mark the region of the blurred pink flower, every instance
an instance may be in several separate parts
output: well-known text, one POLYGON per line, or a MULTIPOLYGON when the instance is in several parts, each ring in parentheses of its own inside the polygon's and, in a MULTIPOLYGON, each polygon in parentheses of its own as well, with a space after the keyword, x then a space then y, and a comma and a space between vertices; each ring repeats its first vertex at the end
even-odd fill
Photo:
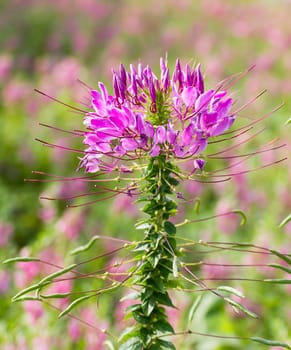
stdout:
POLYGON ((51 222, 52 222, 55 217, 56 213, 56 209, 52 206, 50 205, 46 205, 46 204, 42 206, 39 211, 39 216, 42 221, 47 224, 51 222))
POLYGON ((74 319, 69 319, 68 326, 68 331, 69 335, 73 342, 77 342, 80 338, 82 335, 81 323, 78 320, 74 319))
POLYGON ((76 239, 79 235, 81 231, 84 226, 85 220, 85 213, 82 209, 82 211, 74 209, 76 208, 70 209, 65 210, 62 217, 60 218, 56 224, 56 227, 58 231, 63 234, 69 239, 76 239))
MULTIPOLYGON (((15 271, 14 277, 15 283, 18 288, 23 288, 27 286, 34 278, 40 274, 41 268, 40 264, 37 262, 32 261, 30 262, 19 262, 16 264, 17 268, 16 273, 15 271)), ((24 257, 28 257, 30 255, 29 252, 28 248, 23 248, 20 252, 20 256, 24 257)))
POLYGON ((3 90, 3 100, 6 105, 15 105, 24 101, 28 98, 29 94, 33 91, 29 84, 21 81, 16 80, 12 80, 7 83, 3 90))
POLYGON ((87 307, 81 311, 81 315, 80 318, 93 326, 94 326, 98 329, 94 329, 88 326, 84 325, 85 334, 84 337, 86 344, 86 350, 100 350, 104 349, 103 344, 107 338, 107 335, 101 330, 106 329, 107 329, 108 325, 107 323, 101 320, 98 320, 96 314, 96 309, 87 307))
MULTIPOLYGON (((240 218, 235 214, 228 214, 230 215, 218 217, 216 220, 218 229, 221 234, 234 234, 237 229, 239 225, 239 222, 240 218)), ((225 198, 221 198, 217 203, 216 208, 216 215, 218 215, 232 211, 234 206, 233 205, 230 201, 225 198)))
MULTIPOLYGON (((231 299, 241 304, 251 311, 258 315, 258 316, 262 315, 262 309, 259 304, 258 304, 253 301, 251 301, 249 297, 247 298, 241 298, 235 295, 231 297, 231 299)), ((229 314, 233 317, 237 317, 241 318, 243 317, 247 318, 250 316, 247 316, 244 312, 240 311, 237 309, 235 309, 228 304, 227 305, 227 310, 229 314)))
POLYGON ((233 270, 226 266, 225 265, 229 264, 229 261, 224 258, 219 257, 214 260, 209 260, 203 264, 201 270, 201 274, 202 278, 208 279, 211 280, 211 279, 216 280, 228 278, 231 276, 233 270))
POLYGON ((129 263, 124 263, 123 260, 117 257, 113 257, 109 262, 108 266, 106 270, 107 271, 110 273, 110 278, 117 281, 121 281, 125 279, 127 270, 133 265, 129 263))
POLYGON ((12 60, 11 56, 10 56, 6 54, 2 54, 1 56, 0 54, 0 82, 5 80, 9 77, 11 70, 12 64, 12 60))
POLYGON ((133 202, 134 202, 134 199, 128 195, 124 194, 120 194, 119 196, 115 197, 112 203, 111 208, 111 212, 114 214, 122 214, 126 213, 128 215, 133 218, 136 218, 138 215, 138 210, 136 206, 133 202))
POLYGON ((0 294, 4 294, 9 290, 10 286, 10 274, 8 272, 4 271, 0 271, 0 294))
MULTIPOLYGON (((57 281, 53 283, 46 289, 45 294, 50 294, 67 293, 71 292, 72 288, 72 280, 68 279, 66 281, 66 276, 68 276, 69 279, 71 275, 67 275, 65 276, 62 278, 65 280, 57 281)), ((68 306, 69 300, 69 298, 61 298, 59 299, 55 299, 54 301, 54 305, 58 308, 63 309, 68 306)))
POLYGON ((12 224, 3 222, 0 221, 0 247, 3 247, 7 245, 10 238, 14 230, 14 228, 12 224))
POLYGON ((25 311, 28 315, 32 324, 36 324, 39 319, 39 318, 43 316, 44 312, 43 304, 41 302, 33 300, 26 300, 28 301, 24 301, 24 307, 25 311))
POLYGON ((49 350, 53 348, 53 343, 56 341, 54 341, 46 335, 41 334, 33 338, 32 345, 32 349, 30 350, 49 350))
MULTIPOLYGON (((127 300, 118 301, 116 305, 115 306, 114 316, 115 326, 118 331, 119 331, 123 330, 126 326, 130 326, 132 324, 131 320, 126 320, 124 319, 126 312, 127 307, 128 307, 135 304, 137 301, 133 299, 125 299, 127 300)), ((128 294, 132 292, 130 291, 125 291, 124 293, 124 297, 128 294)))

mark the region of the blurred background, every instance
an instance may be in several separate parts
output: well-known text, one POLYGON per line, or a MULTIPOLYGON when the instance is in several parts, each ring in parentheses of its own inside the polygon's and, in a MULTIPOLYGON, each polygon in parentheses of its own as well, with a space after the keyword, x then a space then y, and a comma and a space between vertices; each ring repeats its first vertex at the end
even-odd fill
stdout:
MULTIPOLYGON (((79 107, 81 102, 88 100, 88 93, 81 81, 96 89, 99 80, 111 85, 111 70, 118 67, 121 62, 128 68, 130 63, 150 64, 158 74, 159 58, 167 53, 171 71, 178 56, 185 63, 201 63, 208 89, 230 75, 256 66, 231 89, 239 106, 252 99, 266 88, 266 93, 240 113, 241 121, 258 118, 285 102, 285 105, 263 122, 265 132, 249 142, 244 151, 254 151, 278 136, 287 147, 261 154, 241 166, 242 171, 279 160, 291 152, 290 127, 285 122, 290 118, 291 64, 291 0, 205 0, 201 1, 183 0, 176 1, 92 0, 0 0, 0 137, 2 141, 0 149, 0 260, 21 255, 33 255, 63 266, 74 261, 69 252, 80 244, 84 244, 95 234, 118 237, 131 240, 139 237, 140 233, 134 230, 134 223, 141 214, 128 197, 122 197, 88 206, 69 209, 64 202, 39 200, 39 196, 63 197, 87 191, 86 184, 79 182, 25 182, 24 179, 36 178, 32 170, 63 176, 74 176, 78 163, 78 154, 59 149, 44 147, 36 138, 59 144, 65 148, 81 146, 81 141, 38 124, 43 123, 68 130, 82 129, 82 115, 35 92, 38 89, 71 105, 79 107)), ((101 332, 101 328, 110 329, 116 336, 120 334, 125 303, 119 303, 120 295, 116 294, 104 297, 101 303, 84 303, 75 312, 85 322, 97 325, 98 331, 72 318, 57 320, 57 310, 49 306, 32 301, 11 304, 11 298, 15 293, 51 271, 46 265, 20 263, 0 269, 0 347, 5 350, 20 349, 107 349, 106 343, 107 335, 101 332)), ((200 216, 214 215, 236 208, 242 208, 248 217, 248 223, 242 228, 236 217, 208 222, 182 229, 180 234, 195 239, 244 242, 248 241, 285 252, 290 252, 291 223, 279 228, 279 223, 291 212, 291 181, 290 160, 262 170, 237 176, 230 182, 213 185, 189 184, 184 188, 191 197, 201 199, 200 216)), ((232 284, 244 292, 249 307, 260 315, 260 320, 253 320, 240 314, 235 314, 221 302, 209 296, 204 298, 194 318, 189 321, 185 312, 195 300, 197 293, 180 293, 175 296, 178 310, 169 310, 172 322, 179 330, 188 328, 205 333, 245 336, 258 336, 291 342, 291 285, 269 287, 263 283, 254 284, 243 281, 232 284)), ((182 341, 177 339, 177 349, 217 350, 264 349, 261 345, 239 341, 190 336, 182 341)), ((227 270, 221 266, 207 265, 196 272, 205 278, 236 276, 270 278, 277 272, 268 268, 253 268, 249 270, 227 270)), ((222 265, 227 262, 248 264, 269 263, 268 257, 244 253, 234 255, 209 254, 208 260, 222 265)), ((98 288, 101 281, 79 281, 67 280, 53 285, 51 293, 98 288)), ((103 240, 79 259, 84 259, 117 247, 115 242, 103 240)), ((89 271, 113 264, 114 256, 110 256, 86 267, 89 271)), ((193 218, 193 203, 179 212, 179 217, 193 218)), ((56 308, 64 308, 69 300, 53 303, 56 308)), ((218 167, 215 162, 208 167, 214 169, 218 167)))

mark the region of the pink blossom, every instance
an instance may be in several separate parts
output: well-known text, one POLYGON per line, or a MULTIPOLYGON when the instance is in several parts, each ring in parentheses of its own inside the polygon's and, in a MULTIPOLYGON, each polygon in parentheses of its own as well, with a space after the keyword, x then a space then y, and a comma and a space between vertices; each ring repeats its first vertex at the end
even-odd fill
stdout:
POLYGON ((70 319, 68 323, 68 331, 69 335, 73 342, 77 342, 80 338, 82 336, 82 332, 81 325, 80 321, 79 321, 75 319, 70 319))
POLYGON ((5 247, 8 243, 11 236, 14 230, 14 228, 12 224, 3 222, 0 221, 0 247, 5 247))
POLYGON ((76 239, 79 235, 84 225, 84 215, 85 215, 84 211, 79 211, 75 209, 67 209, 64 213, 63 215, 58 221, 56 225, 57 230, 64 234, 67 238, 72 239, 76 239))
POLYGON ((24 302, 24 306, 25 312, 29 315, 30 321, 31 319, 32 324, 36 324, 40 317, 41 318, 43 316, 44 312, 43 305, 41 302, 33 300, 28 300, 24 302))
POLYGON ((111 209, 112 213, 116 214, 125 213, 129 215, 129 216, 133 218, 137 217, 138 213, 138 208, 134 205, 132 197, 129 196, 125 194, 121 194, 113 200, 111 207, 111 209))
MULTIPOLYGON (((239 219, 238 215, 234 214, 230 214, 226 216, 218 217, 216 220, 219 233, 224 234, 231 234, 235 233, 238 228, 239 224, 239 219)), ((218 201, 216 208, 216 215, 225 214, 223 213, 231 212, 233 209, 233 204, 228 201, 227 199, 223 198, 218 201)))
POLYGON ((8 78, 11 70, 12 64, 12 58, 9 56, 5 54, 1 54, 3 55, 0 55, 0 82, 3 81, 8 78))
POLYGON ((15 80, 11 80, 5 87, 3 90, 3 100, 5 104, 9 105, 13 105, 17 103, 20 103, 26 100, 31 92, 32 92, 32 88, 28 84, 21 81, 15 80))
POLYGON ((4 294, 9 290, 10 286, 10 274, 8 272, 4 271, 0 271, 0 294, 4 294))

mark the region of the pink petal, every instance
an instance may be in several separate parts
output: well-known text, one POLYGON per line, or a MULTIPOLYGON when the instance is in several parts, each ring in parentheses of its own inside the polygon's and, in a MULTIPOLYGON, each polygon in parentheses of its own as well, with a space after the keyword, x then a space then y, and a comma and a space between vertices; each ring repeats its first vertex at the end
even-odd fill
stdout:
POLYGON ((181 95, 181 97, 183 101, 187 107, 193 106, 197 98, 198 93, 196 88, 192 86, 191 86, 184 89, 181 95))

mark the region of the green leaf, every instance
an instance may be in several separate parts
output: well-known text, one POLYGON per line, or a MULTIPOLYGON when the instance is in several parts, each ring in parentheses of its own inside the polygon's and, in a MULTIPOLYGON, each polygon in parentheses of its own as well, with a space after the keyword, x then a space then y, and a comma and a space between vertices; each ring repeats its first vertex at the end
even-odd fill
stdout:
POLYGON ((290 265, 291 265, 291 257, 290 259, 289 255, 283 254, 275 250, 270 250, 270 252, 271 252, 275 255, 279 257, 290 265))
POLYGON ((174 186, 178 186, 179 182, 177 179, 171 176, 169 176, 168 180, 170 184, 174 186))
POLYGON ((109 349, 110 350, 115 350, 115 348, 113 344, 110 340, 106 340, 103 344, 104 345, 106 345, 109 349))
POLYGON ((147 223, 140 223, 136 225, 135 224, 135 228, 138 230, 145 230, 150 228, 151 226, 151 224, 147 223))
POLYGON ((69 305, 66 309, 61 312, 58 316, 60 318, 66 315, 79 304, 84 301, 96 295, 86 295, 88 296, 84 296, 79 298, 75 300, 70 304, 69 305))
POLYGON ((148 324, 149 320, 148 317, 145 316, 140 313, 142 312, 136 311, 132 311, 133 318, 139 323, 142 324, 148 324))
POLYGON ((150 256, 149 258, 148 256, 148 260, 154 269, 155 268, 156 268, 159 263, 161 258, 161 254, 156 254, 155 252, 155 254, 150 256))
POLYGON ((31 257, 17 257, 13 258, 7 259, 3 261, 3 264, 6 264, 18 262, 25 262, 40 261, 40 259, 39 258, 31 257))
POLYGON ((149 349, 152 350, 160 350, 165 349, 176 350, 175 346, 170 342, 165 340, 159 339, 155 340, 155 343, 151 344, 151 345, 149 349))
POLYGON ((140 312, 141 308, 141 304, 133 304, 135 305, 130 305, 126 308, 126 312, 130 312, 139 310, 140 312))
POLYGON ((279 225, 279 229, 280 228, 286 225, 291 219, 291 214, 290 214, 285 218, 283 219, 279 225))
POLYGON ((182 288, 183 286, 181 282, 177 280, 173 280, 169 279, 165 284, 165 285, 167 288, 168 289, 174 289, 179 287, 182 288))
POLYGON ((228 293, 233 294, 241 298, 244 298, 244 295, 238 290, 232 287, 226 286, 220 286, 216 288, 219 291, 227 292, 228 293))
POLYGON ((78 264, 73 264, 69 266, 55 272, 47 276, 41 280, 38 284, 40 287, 45 283, 49 281, 51 281, 55 278, 64 274, 70 271, 76 267, 77 265, 78 264))
POLYGON ((146 204, 142 210, 144 212, 150 215, 152 215, 156 210, 160 209, 158 204, 154 201, 152 199, 152 201, 146 204))
POLYGON ((149 299, 148 299, 143 303, 142 304, 142 309, 145 315, 146 316, 150 316, 155 307, 156 304, 155 299, 151 298, 149 299))
POLYGON ((128 300, 135 300, 139 298, 140 294, 139 292, 134 292, 130 293, 126 295, 119 300, 122 302, 128 300))
POLYGON ((130 339, 124 343, 119 347, 119 350, 143 350, 143 345, 141 341, 138 337, 135 337, 130 339))
POLYGON ((258 337, 251 337, 250 340, 266 345, 271 346, 279 346, 284 348, 291 349, 291 348, 288 344, 276 341, 266 339, 258 337))
POLYGON ((195 300, 193 304, 190 309, 188 317, 188 321, 191 322, 193 320, 194 316, 194 315, 200 304, 202 300, 203 296, 201 293, 195 300))
POLYGON ((165 293, 165 290, 164 285, 162 280, 158 278, 153 279, 152 277, 149 281, 151 283, 149 283, 154 290, 161 293, 165 293))
POLYGON ((164 226, 165 232, 169 234, 170 235, 174 235, 176 232, 176 228, 174 224, 169 221, 165 221, 164 226))
POLYGON ((160 320, 155 323, 155 329, 162 333, 175 333, 174 329, 173 328, 167 321, 162 321, 160 320))
POLYGON ((134 327, 127 327, 120 335, 118 339, 118 342, 121 343, 125 342, 130 339, 133 338, 137 338, 139 334, 139 329, 138 331, 137 327, 133 326, 134 327))
POLYGON ((70 252, 71 255, 75 255, 82 252, 89 250, 96 240, 100 238, 100 236, 96 235, 97 236, 93 236, 91 239, 86 245, 80 246, 76 248, 70 252))
POLYGON ((175 308, 175 307, 172 302, 168 294, 169 293, 156 293, 155 295, 155 299, 157 300, 159 304, 167 306, 174 308, 175 308))
POLYGON ((148 242, 140 242, 132 251, 136 252, 139 251, 145 251, 149 249, 150 247, 150 243, 148 242))
POLYGON ((258 318, 258 317, 255 313, 251 311, 243 305, 238 302, 235 301, 229 298, 224 298, 224 300, 228 302, 235 310, 237 309, 254 318, 258 318))

